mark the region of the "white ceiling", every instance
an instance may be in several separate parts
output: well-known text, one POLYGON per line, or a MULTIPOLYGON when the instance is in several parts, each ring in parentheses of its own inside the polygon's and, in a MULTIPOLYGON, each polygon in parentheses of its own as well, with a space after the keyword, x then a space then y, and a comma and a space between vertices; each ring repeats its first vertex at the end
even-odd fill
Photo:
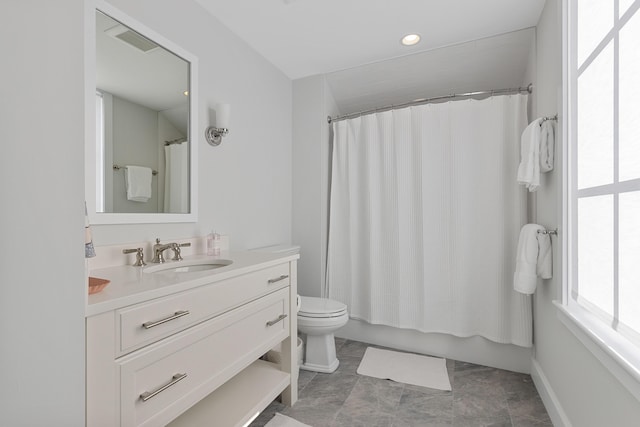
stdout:
POLYGON ((292 79, 344 70, 364 65, 501 34, 536 26, 546 0, 195 0, 221 22, 292 79), (400 45, 401 37, 408 33, 419 33, 423 40, 412 48, 400 45))
POLYGON ((96 10, 96 84, 99 89, 157 111, 167 110, 187 106, 187 99, 184 95, 184 91, 188 89, 189 70, 188 62, 171 52, 161 47, 145 53, 120 40, 108 35, 107 30, 119 26, 119 22, 96 10))

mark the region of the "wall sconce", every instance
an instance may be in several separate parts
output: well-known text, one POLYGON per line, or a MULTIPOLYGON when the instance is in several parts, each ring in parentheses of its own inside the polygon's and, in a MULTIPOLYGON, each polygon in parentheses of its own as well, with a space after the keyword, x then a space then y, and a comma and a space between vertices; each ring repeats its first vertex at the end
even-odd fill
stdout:
POLYGON ((228 104, 216 104, 215 108, 216 118, 216 126, 210 126, 205 129, 205 137, 208 143, 213 146, 217 146, 220 145, 223 136, 225 136, 229 133, 230 105, 228 104))

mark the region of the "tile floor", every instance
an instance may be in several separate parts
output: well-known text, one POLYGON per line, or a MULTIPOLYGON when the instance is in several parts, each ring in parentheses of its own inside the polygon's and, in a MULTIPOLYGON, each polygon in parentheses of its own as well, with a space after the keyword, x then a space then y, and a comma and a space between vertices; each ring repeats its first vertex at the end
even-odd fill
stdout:
POLYGON ((447 366, 453 391, 443 391, 409 385, 357 375, 356 370, 368 344, 336 338, 336 350, 340 364, 338 370, 331 374, 315 373, 301 370, 299 377, 299 399, 293 407, 287 407, 275 400, 249 427, 262 427, 278 412, 314 427, 372 427, 485 426, 508 427, 553 426, 529 375, 517 373, 447 359, 447 366))

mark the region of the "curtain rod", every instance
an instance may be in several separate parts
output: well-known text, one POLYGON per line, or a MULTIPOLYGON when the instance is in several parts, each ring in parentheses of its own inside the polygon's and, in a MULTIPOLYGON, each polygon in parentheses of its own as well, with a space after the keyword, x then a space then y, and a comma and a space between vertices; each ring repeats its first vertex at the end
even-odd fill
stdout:
POLYGON ((487 95, 491 96, 501 94, 524 93, 522 92, 532 93, 533 85, 530 83, 527 87, 509 88, 503 89, 489 90, 447 95, 420 99, 400 104, 381 107, 353 113, 341 115, 335 117, 327 116, 327 122, 330 124, 334 122, 353 118, 372 113, 386 111, 401 108, 426 104, 434 101, 454 98, 487 95))

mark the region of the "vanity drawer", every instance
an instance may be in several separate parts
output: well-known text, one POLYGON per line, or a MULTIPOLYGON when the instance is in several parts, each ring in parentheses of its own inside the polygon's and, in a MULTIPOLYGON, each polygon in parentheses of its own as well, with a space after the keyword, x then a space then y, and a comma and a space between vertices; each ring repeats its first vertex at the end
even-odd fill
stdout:
POLYGON ((176 333, 196 324, 275 290, 290 286, 290 270, 289 263, 282 264, 187 291, 122 309, 116 311, 117 356, 123 355, 176 333))
POLYGON ((118 362, 120 366, 121 402, 121 426, 163 426, 253 362, 275 344, 289 336, 289 289, 283 289, 196 326, 181 334, 122 358, 118 362))

